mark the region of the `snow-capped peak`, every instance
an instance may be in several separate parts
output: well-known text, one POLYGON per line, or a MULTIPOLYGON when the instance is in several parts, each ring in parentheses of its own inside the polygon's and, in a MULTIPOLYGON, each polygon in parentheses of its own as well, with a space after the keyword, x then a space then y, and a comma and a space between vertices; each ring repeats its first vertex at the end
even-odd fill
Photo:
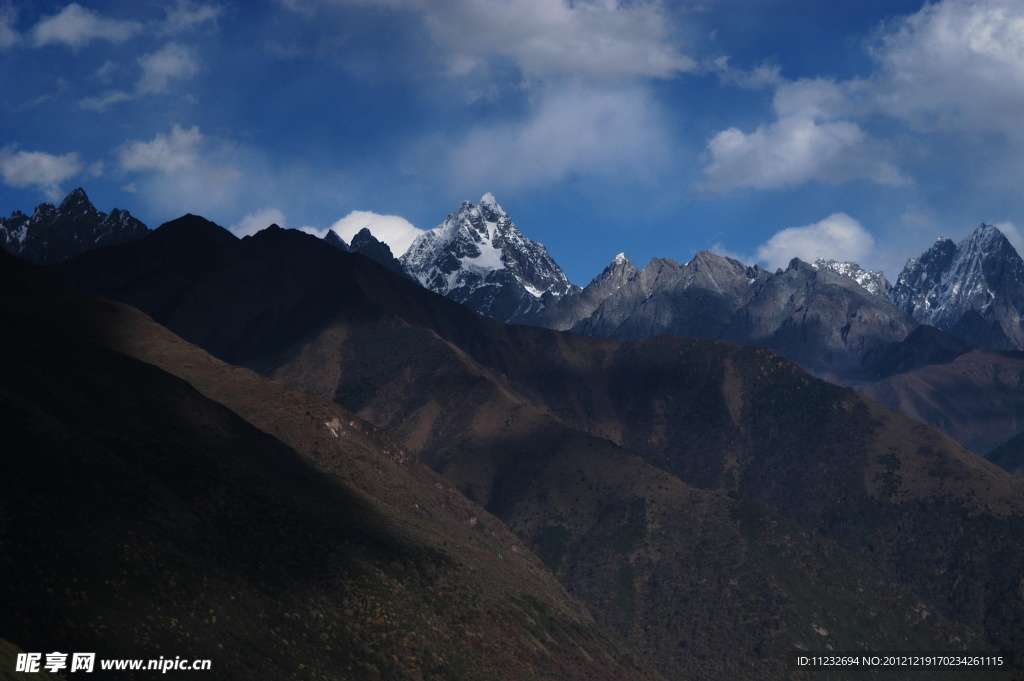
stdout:
POLYGON ((1020 312, 1024 307, 1024 262, 1002 232, 992 225, 983 224, 957 244, 946 238, 940 238, 919 257, 908 260, 892 292, 891 299, 915 319, 948 330, 956 328, 956 332, 970 342, 1006 349, 1024 347, 1024 331, 1019 322, 1020 312), (992 337, 984 336, 986 325, 999 326, 999 333, 992 337), (962 328, 958 326, 968 313, 975 314, 974 320, 962 328))
POLYGON ((552 259, 544 246, 525 237, 497 202, 492 193, 486 193, 477 206, 467 200, 439 226, 419 236, 402 257, 401 261, 408 274, 429 289, 470 305, 482 313, 506 320, 523 318, 529 309, 543 307, 541 298, 548 294, 558 298, 573 288, 565 275, 552 259), (497 305, 498 298, 506 302, 497 305), (515 297, 519 302, 508 302, 515 297))
POLYGON ((865 270, 858 263, 837 261, 830 259, 818 259, 812 265, 813 269, 830 271, 848 277, 872 294, 887 296, 891 287, 883 273, 865 270))
POLYGON ((480 206, 488 206, 493 208, 497 212, 503 213, 505 212, 497 202, 496 199, 492 193, 489 192, 484 194, 480 201, 480 206))

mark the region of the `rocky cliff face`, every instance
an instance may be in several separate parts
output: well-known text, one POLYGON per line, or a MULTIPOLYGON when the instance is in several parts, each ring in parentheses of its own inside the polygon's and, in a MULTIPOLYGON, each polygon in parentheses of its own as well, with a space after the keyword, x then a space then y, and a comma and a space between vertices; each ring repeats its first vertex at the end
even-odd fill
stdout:
POLYGON ((815 267, 794 258, 786 270, 774 273, 702 250, 685 266, 668 259, 655 259, 643 271, 627 274, 626 266, 613 264, 579 295, 567 296, 554 307, 545 324, 585 334, 623 339, 647 338, 664 333, 729 340, 739 343, 767 346, 797 361, 820 376, 857 376, 864 354, 886 344, 902 340, 915 326, 905 313, 872 289, 885 289, 884 276, 867 272, 853 263, 820 262, 815 267))
POLYGON ((1004 350, 1024 348, 1024 329, 1019 321, 1024 305, 1024 262, 1003 234, 994 226, 983 224, 957 245, 947 238, 941 238, 925 253, 908 261, 891 293, 892 301, 917 321, 930 324, 953 334, 974 345, 1004 350))
POLYGON ((749 267, 735 260, 703 251, 683 266, 670 259, 653 259, 648 266, 612 291, 590 316, 574 324, 572 328, 577 333, 618 338, 645 338, 664 333, 688 336, 716 338, 728 327, 735 312, 751 300, 768 276, 768 272, 757 266, 749 267))
POLYGON ((108 214, 96 210, 83 189, 79 188, 71 192, 57 207, 47 203, 40 204, 30 217, 17 210, 8 218, 0 218, 0 247, 13 254, 39 264, 51 264, 63 261, 92 249, 122 243, 143 237, 148 233, 147 227, 124 210, 115 209, 108 214))
POLYGON ((491 194, 485 194, 478 206, 466 201, 439 226, 418 237, 402 257, 401 262, 407 273, 428 289, 471 307, 482 314, 504 321, 519 322, 537 317, 548 304, 575 289, 542 244, 526 238, 491 194))

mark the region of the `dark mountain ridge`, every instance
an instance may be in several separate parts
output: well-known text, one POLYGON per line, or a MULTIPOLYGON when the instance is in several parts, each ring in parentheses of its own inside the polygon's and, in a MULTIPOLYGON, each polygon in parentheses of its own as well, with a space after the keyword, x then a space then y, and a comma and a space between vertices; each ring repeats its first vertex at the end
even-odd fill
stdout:
MULTIPOLYGON (((0 253, 0 422, 5 432, 4 475, 0 477, 0 638, 29 651, 90 650, 103 659, 172 656, 211 660, 218 679, 436 679, 661 678, 611 643, 541 565, 499 521, 462 497, 382 432, 335 405, 219 361, 167 331, 133 308, 67 289, 42 271, 0 253)), ((116 678, 149 678, 119 671, 116 678)))
POLYGON ((76 188, 57 207, 47 203, 40 204, 30 217, 19 211, 14 211, 9 219, 0 217, 0 246, 8 252, 39 264, 48 264, 60 262, 91 249, 122 243, 144 237, 148 232, 147 227, 124 210, 114 209, 108 214, 97 211, 82 188, 76 188))
MULTIPOLYGON (((743 642, 742 660, 820 639, 786 639, 782 624, 740 634, 728 613, 714 613, 715 630, 732 632, 711 640, 686 627, 686 606, 738 587, 736 607, 772 621, 772 608, 783 607, 800 631, 834 630, 812 619, 825 596, 802 602, 790 585, 797 556, 822 556, 807 544, 776 567, 780 571, 769 582, 782 590, 763 601, 765 583, 744 572, 761 558, 787 554, 775 529, 744 535, 735 524, 745 517, 758 518, 755 527, 781 528, 800 522, 807 529, 800 542, 824 542, 845 557, 843 570, 875 570, 895 590, 883 599, 902 613, 900 590, 910 590, 930 614, 941 613, 964 632, 931 639, 937 647, 984 631, 988 646, 1012 648, 1024 638, 1015 566, 1022 560, 1022 483, 944 438, 859 397, 855 393, 820 382, 767 350, 669 336, 629 343, 527 327, 505 326, 400 279, 373 262, 340 252, 312 236, 272 229, 233 244, 215 269, 179 280, 157 273, 127 283, 104 264, 125 259, 145 246, 136 243, 85 255, 55 269, 78 284, 126 300, 146 300, 149 287, 166 292, 150 312, 194 342, 205 343, 212 352, 333 399, 396 433, 413 451, 511 526, 583 600, 603 625, 670 670, 690 669, 695 658, 679 652, 680 639, 721 660, 725 646, 743 642), (686 568, 694 533, 710 526, 701 555, 735 555, 713 542, 742 536, 744 548, 727 571, 720 563, 698 561, 686 568), (734 575, 737 584, 702 585, 703 569, 734 575), (691 515, 693 524, 669 521, 680 516, 682 497, 707 511, 691 515), (230 313, 220 316, 223 301, 231 301, 230 313)), ((822 576, 817 587, 864 584, 819 563, 802 572, 822 576)), ((855 592, 832 595, 860 614, 855 592)), ((164 259, 187 259, 189 251, 163 253, 164 259)), ((866 622, 857 631, 892 631, 866 622)), ((848 629, 833 643, 850 645, 848 629)), ((178 277, 185 267, 164 266, 178 277)))
MULTIPOLYGON (((998 229, 985 224, 958 245, 944 238, 919 258, 909 260, 894 288, 878 273, 867 272, 855 264, 823 260, 809 266, 796 260, 784 271, 772 273, 702 251, 684 266, 668 259, 655 259, 641 272, 623 253, 585 289, 572 286, 541 244, 526 239, 490 194, 476 206, 468 202, 422 240, 416 260, 417 280, 436 291, 498 319, 621 339, 639 339, 667 333, 762 345, 793 359, 817 376, 862 389, 884 403, 945 431, 982 454, 1018 423, 1020 395, 1002 390, 984 375, 969 372, 956 378, 964 395, 995 395, 999 399, 966 399, 954 406, 942 394, 951 379, 937 377, 967 367, 967 363, 945 362, 948 352, 909 336, 913 329, 930 324, 970 347, 1019 349, 1024 338, 1018 321, 1024 300, 1021 260, 998 229), (887 387, 868 388, 873 382, 914 371, 914 377, 887 379, 887 387), (923 370, 938 362, 943 370, 923 370)), ((20 213, 0 221, 0 236, 9 249, 35 261, 52 262, 87 249, 138 237, 146 230, 124 211, 99 214, 79 188, 58 207, 42 204, 31 219, 20 213)), ((356 236, 353 249, 399 273, 406 270, 385 245, 366 232, 356 236)), ((350 247, 330 232, 330 243, 346 251, 350 247)), ((197 268, 217 254, 197 253, 197 268)))

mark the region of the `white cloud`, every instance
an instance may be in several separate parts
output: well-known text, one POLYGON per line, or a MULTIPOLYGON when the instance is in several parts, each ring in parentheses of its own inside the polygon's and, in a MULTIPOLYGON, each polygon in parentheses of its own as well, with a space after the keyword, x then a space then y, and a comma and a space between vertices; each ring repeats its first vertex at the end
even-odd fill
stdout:
POLYGON ((100 95, 84 98, 78 103, 81 108, 88 110, 101 112, 106 110, 111 106, 120 102, 134 99, 134 95, 128 92, 117 90, 111 90, 100 95))
POLYGON ((21 37, 15 26, 17 18, 17 14, 15 10, 12 6, 5 5, 0 7, 0 50, 6 50, 16 45, 21 41, 21 37))
POLYGON ((1005 222, 993 223, 1007 238, 1019 254, 1024 254, 1024 237, 1014 223, 1009 221, 1005 222))
POLYGON ((231 225, 228 229, 237 236, 241 237, 250 236, 268 227, 272 224, 276 224, 280 227, 287 228, 287 221, 282 211, 276 208, 266 207, 244 216, 238 223, 231 225))
POLYGON ((673 25, 660 0, 459 0, 282 0, 282 4, 297 12, 312 13, 322 6, 385 6, 419 13, 439 51, 449 66, 449 75, 463 75, 497 57, 511 60, 528 79, 535 80, 566 76, 593 82, 621 82, 638 78, 668 78, 680 73, 698 71, 696 61, 678 51, 672 40, 673 25))
POLYGON ((49 201, 57 201, 63 194, 59 184, 82 171, 83 164, 77 153, 54 155, 43 152, 14 151, 10 146, 0 150, 0 174, 6 184, 16 187, 36 187, 43 191, 49 201))
MULTIPOLYGON (((330 228, 334 231, 347 243, 351 243, 353 237, 362 229, 367 228, 375 238, 387 244, 396 258, 404 254, 412 243, 424 230, 418 229, 406 219, 395 215, 385 215, 367 211, 353 211, 334 223, 330 228)), ((315 230, 307 227, 305 230, 322 238, 326 235, 327 230, 315 230)))
POLYGON ((199 66, 196 58, 190 49, 177 43, 171 42, 158 51, 139 58, 139 63, 142 68, 142 74, 136 86, 137 92, 143 94, 163 93, 168 92, 170 81, 189 78, 197 72, 199 66))
POLYGON ((484 59, 496 54, 512 59, 528 78, 571 76, 596 81, 621 81, 638 77, 666 78, 682 72, 693 72, 697 67, 693 60, 681 54, 670 42, 671 22, 662 9, 662 2, 620 2, 613 0, 519 0, 512 2, 497 0, 457 0, 453 2, 422 2, 426 22, 435 41, 465 65, 465 58, 484 59))
POLYGON ((864 87, 859 83, 840 84, 820 79, 785 83, 777 88, 773 102, 777 120, 748 134, 734 127, 716 134, 708 143, 705 189, 722 192, 739 187, 770 189, 796 186, 812 181, 837 184, 856 179, 867 179, 883 185, 902 185, 910 182, 887 157, 885 146, 864 131, 858 123, 840 118, 854 108, 853 95, 864 87))
POLYGON ((127 171, 141 171, 152 170, 166 173, 193 168, 198 161, 198 152, 204 138, 196 125, 187 130, 174 123, 170 135, 157 134, 151 141, 129 141, 119 151, 120 168, 127 171))
POLYGON ((1024 135, 1020 122, 1020 112, 1024 106, 1024 5, 1017 0, 947 0, 923 6, 920 11, 889 26, 876 39, 871 51, 882 69, 874 83, 878 107, 888 114, 906 119, 920 129, 948 128, 997 130, 1018 138, 1024 135))
POLYGON ((83 7, 76 3, 71 3, 57 14, 43 19, 33 28, 32 34, 35 46, 40 46, 57 43, 64 44, 76 50, 97 39, 113 42, 123 42, 141 31, 143 27, 140 22, 115 20, 103 17, 94 11, 83 7))
POLYGON ((789 116, 767 126, 760 126, 749 135, 734 127, 716 134, 708 143, 709 163, 705 170, 708 177, 703 187, 718 192, 740 187, 752 187, 758 189, 773 189, 795 186, 814 180, 834 184, 862 178, 886 185, 907 184, 907 180, 893 164, 880 157, 881 144, 869 137, 856 123, 847 121, 817 122, 810 118, 789 116))
POLYGON ((730 66, 730 57, 722 56, 704 63, 701 68, 702 71, 715 74, 723 84, 732 85, 746 89, 757 90, 778 86, 785 82, 781 75, 781 68, 776 64, 762 64, 750 70, 730 66))
POLYGON ((167 20, 161 32, 165 34, 173 34, 192 29, 208 22, 215 22, 223 11, 220 6, 200 4, 189 0, 178 0, 175 6, 166 8, 167 20))
POLYGON ((472 130, 448 152, 447 173, 456 187, 475 186, 498 189, 541 185, 562 180, 578 174, 629 180, 653 179, 668 160, 668 151, 672 146, 659 108, 646 91, 638 87, 616 88, 565 87, 548 89, 539 95, 531 113, 525 119, 472 130))
MULTIPOLYGON (((199 63, 192 49, 172 41, 156 52, 144 55, 137 60, 142 72, 132 92, 121 90, 110 90, 100 95, 83 98, 78 105, 84 109, 103 112, 115 104, 136 99, 145 95, 164 94, 170 91, 172 81, 190 79, 199 69, 199 63)), ((108 61, 97 71, 96 77, 101 80, 108 79, 117 67, 108 61)))
POLYGON ((861 262, 873 252, 874 240, 870 233, 855 219, 844 213, 835 213, 816 223, 804 226, 787 228, 780 231, 759 247, 755 258, 769 269, 784 268, 792 258, 797 257, 806 262, 812 262, 819 258, 830 258, 842 261, 861 262))
POLYGON ((751 257, 734 251, 726 247, 721 242, 717 242, 706 250, 711 251, 711 253, 733 259, 745 264, 751 263, 752 259, 751 257))

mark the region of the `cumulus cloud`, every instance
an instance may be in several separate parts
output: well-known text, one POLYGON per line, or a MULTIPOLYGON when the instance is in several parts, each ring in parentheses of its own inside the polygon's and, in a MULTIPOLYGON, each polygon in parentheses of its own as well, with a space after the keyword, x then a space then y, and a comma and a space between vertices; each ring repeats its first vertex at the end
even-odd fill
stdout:
POLYGON ((276 208, 266 207, 251 213, 247 214, 237 223, 236 223, 227 228, 237 236, 241 237, 250 236, 268 227, 272 224, 276 224, 280 227, 287 228, 287 221, 282 211, 276 208))
POLYGON ((748 134, 737 128, 730 128, 716 134, 708 143, 705 190, 724 191, 740 187, 771 189, 796 186, 812 181, 837 184, 856 179, 865 179, 884 185, 902 185, 910 182, 887 157, 883 144, 869 135, 857 122, 840 118, 853 108, 850 91, 856 86, 841 86, 832 81, 813 79, 787 83, 778 87, 773 102, 777 120, 748 134))
POLYGON ((666 161, 671 144, 659 108, 644 89, 639 87, 613 88, 568 87, 549 90, 540 95, 527 118, 473 129, 448 152, 448 174, 456 186, 483 185, 490 187, 538 186, 568 178, 578 174, 617 178, 651 178, 666 161))
POLYGON ((1024 106, 1024 6, 1016 0, 946 0, 927 4, 918 12, 886 27, 876 38, 871 51, 882 69, 874 83, 878 107, 886 113, 903 118, 922 129, 959 128, 999 130, 1015 137, 1024 135, 1020 122, 1020 112, 1024 106))
POLYGON ((189 78, 198 71, 198 61, 190 49, 177 43, 171 42, 158 51, 144 56, 138 60, 142 68, 142 74, 136 86, 137 92, 142 94, 161 93, 167 92, 171 81, 189 78))
POLYGON ((42 46, 50 44, 64 44, 76 50, 95 40, 105 40, 111 42, 123 42, 140 32, 143 27, 140 22, 116 20, 104 17, 92 10, 83 7, 76 3, 71 3, 55 15, 43 19, 31 30, 35 46, 42 46))
POLYGON ((170 135, 158 134, 150 141, 129 141, 119 150, 119 162, 122 170, 131 171, 148 171, 171 172, 193 168, 197 162, 200 148, 204 139, 197 125, 187 130, 174 123, 170 135))
POLYGON ((59 184, 81 172, 83 164, 77 153, 54 155, 43 152, 14 151, 10 146, 0 150, 0 174, 6 184, 16 187, 36 187, 43 191, 49 201, 57 201, 63 194, 59 184))
MULTIPOLYGON (((723 191, 738 187, 765 189, 796 186, 809 181, 840 183, 855 179, 865 179, 888 186, 910 182, 894 163, 894 149, 871 134, 880 114, 909 125, 912 130, 925 133, 942 130, 960 132, 995 131, 1015 142, 1024 141, 1024 126, 1020 126, 1020 111, 1024 109, 1024 6, 1017 0, 943 0, 925 4, 918 12, 883 24, 870 42, 869 51, 879 67, 871 77, 840 82, 817 79, 775 83, 774 120, 748 133, 734 127, 717 133, 708 143, 705 190, 723 191)), ((726 83, 730 68, 724 59, 717 67, 726 83)), ((754 82, 771 82, 768 72, 754 82)))
POLYGON ((856 123, 848 121, 817 122, 810 118, 792 116, 783 118, 768 126, 759 126, 753 133, 747 134, 736 128, 730 128, 715 135, 708 143, 709 164, 705 169, 707 179, 703 188, 715 191, 723 191, 739 187, 752 187, 758 189, 773 189, 800 185, 813 180, 833 184, 861 178, 885 185, 901 185, 909 182, 893 164, 880 157, 881 144, 868 136, 856 123))
POLYGON ((757 249, 756 259, 770 269, 784 268, 792 258, 797 257, 807 262, 812 262, 819 258, 829 258, 837 260, 859 262, 870 255, 874 247, 874 240, 870 233, 855 219, 844 213, 835 213, 816 223, 804 226, 784 229, 774 235, 757 249))
MULTIPOLYGON (((396 258, 404 254, 415 239, 425 231, 416 227, 406 219, 399 216, 379 214, 368 211, 353 211, 334 223, 329 229, 333 230, 347 243, 351 243, 353 237, 362 229, 367 228, 375 238, 387 244, 396 258)), ((313 230, 308 228, 304 230, 315 234, 321 238, 326 235, 326 230, 313 230)))

